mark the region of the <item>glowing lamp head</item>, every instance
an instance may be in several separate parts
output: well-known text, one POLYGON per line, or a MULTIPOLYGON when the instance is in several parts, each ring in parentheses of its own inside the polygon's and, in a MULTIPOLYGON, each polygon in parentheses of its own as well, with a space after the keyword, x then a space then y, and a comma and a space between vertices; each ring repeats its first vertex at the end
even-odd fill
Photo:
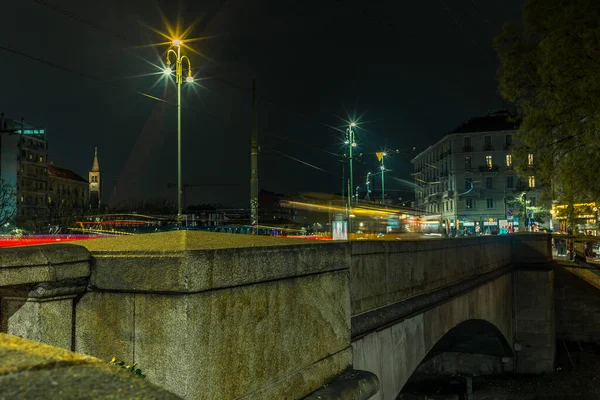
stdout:
POLYGON ((385 152, 383 152, 383 156, 387 156, 387 153, 385 152))
POLYGON ((355 142, 353 142, 352 145, 352 147, 357 147, 357 143, 355 142))
POLYGON ((346 145, 350 143, 347 139, 346 141, 345 139, 344 144, 346 144, 346 145))
POLYGON ((383 171, 386 169, 384 168, 386 167, 382 166, 379 168, 383 171))
POLYGON ((351 127, 355 127, 356 125, 355 121, 354 123, 353 121, 350 125, 351 127))
POLYGON ((195 82, 194 81, 194 78, 190 75, 186 77, 186 82, 191 83, 195 82))
POLYGON ((182 43, 182 41, 178 39, 176 39, 172 41, 172 44, 175 46, 180 46, 182 43))
POLYGON ((172 73, 172 69, 170 67, 166 67, 163 71, 164 74, 167 75, 171 75, 172 73))

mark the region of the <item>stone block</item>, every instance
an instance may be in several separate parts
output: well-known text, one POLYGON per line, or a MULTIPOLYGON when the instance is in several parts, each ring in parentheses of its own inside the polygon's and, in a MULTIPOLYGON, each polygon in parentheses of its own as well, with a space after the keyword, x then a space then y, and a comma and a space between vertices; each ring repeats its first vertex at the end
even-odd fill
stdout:
POLYGON ((135 362, 144 367, 149 380, 185 398, 235 398, 252 395, 267 390, 270 398, 298 398, 307 395, 351 365, 351 354, 347 349, 350 342, 350 308, 347 270, 186 295, 135 294, 135 362))
POLYGON ((107 239, 102 239, 104 246, 87 243, 95 260, 92 271, 91 284, 97 288, 111 290, 191 293, 330 271, 350 268, 350 249, 347 243, 329 242, 316 243, 307 241, 258 237, 238 238, 246 235, 234 235, 189 231, 177 231, 121 238, 122 243, 107 239))
POLYGON ((164 390, 160 389, 122 369, 103 362, 95 358, 78 354, 9 335, 0 334, 0 399, 59 399, 72 400, 85 398, 122 399, 178 399, 178 397, 164 390))
POLYGON ((2 332, 48 344, 66 349, 71 349, 72 343, 72 321, 73 297, 54 299, 42 299, 14 297, 3 297, 0 302, 0 313, 2 320, 2 332))
MULTIPOLYGON (((129 293, 114 293, 88 292, 78 302, 75 309, 76 328, 75 333, 75 352, 89 354, 104 360, 109 360, 114 357, 129 363, 134 363, 134 344, 136 340, 134 320, 135 315, 134 300, 135 294, 129 293)), ((159 313, 163 310, 155 310, 159 313)))
POLYGON ((62 244, 58 245, 31 246, 0 249, 0 287, 48 282, 55 282, 63 280, 81 278, 89 276, 90 272, 89 262, 90 256, 86 249, 77 245, 62 244))
POLYGON ((379 391, 379 380, 375 375, 366 371, 354 370, 347 370, 322 388, 308 396, 304 400, 334 399, 343 400, 365 400, 369 399, 379 391))

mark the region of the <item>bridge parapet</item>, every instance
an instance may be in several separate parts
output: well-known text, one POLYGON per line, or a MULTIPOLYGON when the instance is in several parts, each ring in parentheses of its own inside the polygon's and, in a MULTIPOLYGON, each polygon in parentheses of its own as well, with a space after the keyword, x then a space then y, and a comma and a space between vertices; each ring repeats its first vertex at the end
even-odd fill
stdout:
POLYGON ((185 398, 300 398, 309 394, 351 366, 349 287, 348 283, 349 249, 345 243, 324 243, 187 231, 180 231, 89 242, 85 244, 94 258, 91 277, 91 292, 86 294, 77 305, 75 350, 105 358, 115 355, 119 358, 135 361, 144 366, 148 379, 185 398), (178 366, 168 373, 168 366, 178 366))

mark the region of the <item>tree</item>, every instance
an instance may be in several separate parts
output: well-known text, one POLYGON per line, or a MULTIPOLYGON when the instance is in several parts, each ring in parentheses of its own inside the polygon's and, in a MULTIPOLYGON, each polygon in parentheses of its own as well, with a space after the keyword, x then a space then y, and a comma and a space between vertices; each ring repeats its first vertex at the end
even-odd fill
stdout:
POLYGON ((77 207, 75 201, 70 196, 66 195, 62 196, 60 195, 48 201, 46 217, 50 233, 65 233, 69 227, 73 227, 77 216, 81 216, 84 210, 80 207, 82 206, 77 207))
POLYGON ((16 191, 14 185, 9 184, 0 178, 0 226, 4 226, 8 223, 14 223, 16 215, 16 191))
POLYGON ((600 200, 600 186, 596 172, 600 163, 600 22, 600 0, 528 0, 524 9, 522 30, 507 24, 501 34, 495 38, 494 44, 501 63, 498 73, 500 94, 515 104, 521 121, 517 137, 520 139, 515 152, 515 168, 525 176, 530 166, 527 160, 527 154, 535 154, 535 179, 551 192, 553 198, 572 204, 579 201, 600 200))

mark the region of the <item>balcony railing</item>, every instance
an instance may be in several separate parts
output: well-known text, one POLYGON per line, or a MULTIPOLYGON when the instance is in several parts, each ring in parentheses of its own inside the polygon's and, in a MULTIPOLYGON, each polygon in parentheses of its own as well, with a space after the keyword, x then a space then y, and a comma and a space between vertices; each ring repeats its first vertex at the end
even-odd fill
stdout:
POLYGON ((496 166, 484 165, 479 167, 479 171, 482 172, 497 172, 499 168, 496 166))

